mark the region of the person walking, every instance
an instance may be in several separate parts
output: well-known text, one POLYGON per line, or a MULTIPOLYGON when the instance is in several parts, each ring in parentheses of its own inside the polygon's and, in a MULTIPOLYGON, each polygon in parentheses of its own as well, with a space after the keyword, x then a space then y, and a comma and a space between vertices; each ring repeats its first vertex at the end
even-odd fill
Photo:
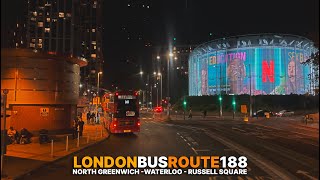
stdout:
POLYGON ((204 110, 203 111, 203 118, 206 118, 207 113, 206 109, 204 110))
POLYGON ((191 119, 192 117, 192 109, 190 107, 188 118, 191 119))
POLYGON ((91 117, 91 124, 93 124, 94 126, 95 120, 95 114, 96 113, 92 112, 91 117))
POLYGON ((72 125, 73 134, 72 132, 73 138, 74 139, 76 139, 78 130, 78 123, 76 119, 74 119, 73 122, 73 127, 72 125))
POLYGON ((80 118, 80 121, 78 122, 79 130, 79 136, 82 136, 83 134, 84 121, 80 118))
POLYGON ((91 114, 89 110, 86 115, 87 119, 87 124, 90 124, 90 120, 91 114))

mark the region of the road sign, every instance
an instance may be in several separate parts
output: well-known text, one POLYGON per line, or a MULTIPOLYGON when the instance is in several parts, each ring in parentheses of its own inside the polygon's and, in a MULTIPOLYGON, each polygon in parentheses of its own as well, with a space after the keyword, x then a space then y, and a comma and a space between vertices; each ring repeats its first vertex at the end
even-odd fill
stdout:
POLYGON ((247 112, 247 106, 245 105, 241 105, 241 113, 242 113, 246 114, 247 112))
POLYGON ((49 114, 49 108, 40 108, 40 116, 48 116, 49 114))

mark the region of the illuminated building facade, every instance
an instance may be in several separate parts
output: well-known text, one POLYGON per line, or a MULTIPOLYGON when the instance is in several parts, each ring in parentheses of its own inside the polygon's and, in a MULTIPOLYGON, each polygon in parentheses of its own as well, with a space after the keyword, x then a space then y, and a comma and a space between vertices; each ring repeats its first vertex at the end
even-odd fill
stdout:
POLYGON ((276 95, 301 94, 314 94, 314 90, 318 88, 312 79, 314 73, 311 65, 305 65, 304 62, 310 57, 311 53, 318 51, 314 46, 313 42, 303 37, 291 35, 260 34, 262 35, 250 35, 219 39, 202 44, 195 48, 189 58, 189 96, 195 96, 225 94, 276 95))

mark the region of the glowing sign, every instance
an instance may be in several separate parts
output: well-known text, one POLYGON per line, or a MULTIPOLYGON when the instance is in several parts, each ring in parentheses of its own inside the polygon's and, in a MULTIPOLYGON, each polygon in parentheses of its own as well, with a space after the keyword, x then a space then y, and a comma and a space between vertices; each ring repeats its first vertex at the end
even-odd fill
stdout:
POLYGON ((265 82, 263 83, 267 82, 267 76, 269 80, 269 81, 273 83, 274 81, 274 62, 272 59, 270 62, 270 66, 269 66, 267 61, 265 60, 263 60, 262 63, 262 82, 265 82))

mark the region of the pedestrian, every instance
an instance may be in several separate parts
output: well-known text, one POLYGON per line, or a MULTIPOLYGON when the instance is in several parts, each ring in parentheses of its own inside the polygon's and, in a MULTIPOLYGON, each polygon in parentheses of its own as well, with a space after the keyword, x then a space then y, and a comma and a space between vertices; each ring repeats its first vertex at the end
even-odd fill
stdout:
POLYGON ((192 109, 190 107, 188 118, 191 119, 192 117, 192 109))
POLYGON ((90 119, 91 115, 90 111, 88 111, 86 116, 87 118, 87 124, 90 124, 90 119))
POLYGON ((84 122, 80 117, 80 121, 78 122, 79 130, 79 136, 82 136, 83 132, 84 122))
POLYGON ((203 118, 206 118, 207 112, 205 109, 203 112, 203 118))
POLYGON ((73 130, 72 136, 73 134, 73 139, 76 139, 78 130, 78 123, 76 119, 74 119, 73 121, 72 132, 73 130))
POLYGON ((94 124, 95 120, 95 114, 96 113, 92 112, 91 117, 91 124, 94 124))

